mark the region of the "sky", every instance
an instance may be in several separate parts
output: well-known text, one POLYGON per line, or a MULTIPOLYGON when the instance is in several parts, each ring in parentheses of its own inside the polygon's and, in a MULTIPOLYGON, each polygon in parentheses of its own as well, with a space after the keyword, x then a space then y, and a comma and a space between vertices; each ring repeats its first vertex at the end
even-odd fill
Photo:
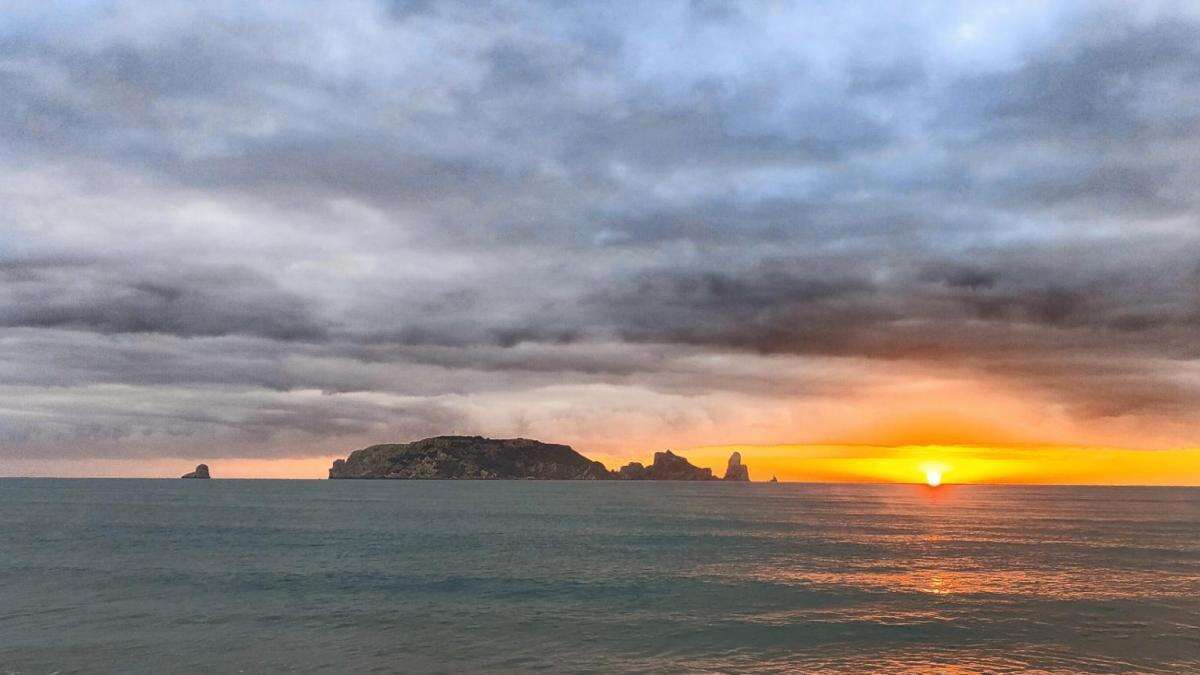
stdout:
POLYGON ((560 441, 613 466, 664 448, 689 449, 714 466, 731 446, 788 480, 900 479, 922 462, 956 460, 962 480, 1200 483, 1200 40, 1200 4, 1192 2, 498 2, 0 2, 0 475, 175 475, 204 460, 220 475, 321 477, 332 458, 366 445, 454 433, 560 441))

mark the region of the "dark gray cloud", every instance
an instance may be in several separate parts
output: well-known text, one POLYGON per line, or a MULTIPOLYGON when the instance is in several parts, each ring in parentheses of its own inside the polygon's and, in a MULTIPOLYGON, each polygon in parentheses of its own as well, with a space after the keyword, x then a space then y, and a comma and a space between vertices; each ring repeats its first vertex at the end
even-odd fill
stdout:
POLYGON ((618 327, 625 339, 753 350, 771 353, 851 355, 891 358, 921 355, 943 359, 994 357, 1040 350, 1108 358, 1136 354, 1193 360, 1199 352, 1191 337, 1200 316, 1200 295, 1194 286, 1196 241, 1170 238, 1181 249, 1157 252, 1154 269, 1138 269, 1139 256, 1121 261, 1130 254, 1108 249, 1128 244, 1112 242, 1057 251, 973 252, 973 262, 898 263, 886 259, 847 261, 837 265, 847 276, 838 277, 800 258, 736 272, 713 270, 696 273, 669 272, 637 279, 589 298, 593 312, 604 324, 618 327))
POLYGON ((306 299, 280 289, 275 282, 263 274, 238 266, 180 268, 163 262, 134 265, 112 261, 10 259, 0 263, 0 326, 11 328, 64 328, 102 333, 164 333, 184 337, 241 334, 262 336, 282 340, 319 339, 326 330, 312 314, 306 299))
POLYGON ((0 26, 0 201, 0 455, 106 452, 184 452, 215 436, 246 454, 284 454, 385 435, 397 437, 449 429, 497 433, 599 427, 644 411, 664 429, 675 429, 696 397, 748 397, 766 401, 859 396, 893 367, 937 368, 1044 397, 1079 417, 1195 423, 1200 382, 1200 211, 1196 196, 1200 82, 1200 16, 1184 6, 1059 2, 995 13, 990 2, 858 10, 795 3, 557 5, 556 3, 357 2, 252 8, 180 3, 84 3, 51 15, 36 8, 16 10, 0 26))
MULTIPOLYGON (((1143 25, 1131 24, 1100 25, 1103 16, 1094 16, 1073 28, 1074 48, 1033 54, 1016 69, 964 78, 952 86, 951 93, 972 116, 967 118, 991 122, 971 130, 986 140, 1026 141, 1032 138, 1117 145, 1150 134, 1189 136, 1200 114, 1178 105, 1168 97, 1148 101, 1144 98, 1154 87, 1164 84, 1194 86, 1200 78, 1200 48, 1195 41, 1196 23, 1170 18, 1143 25)), ((946 112, 946 122, 961 122, 963 110, 946 112)))

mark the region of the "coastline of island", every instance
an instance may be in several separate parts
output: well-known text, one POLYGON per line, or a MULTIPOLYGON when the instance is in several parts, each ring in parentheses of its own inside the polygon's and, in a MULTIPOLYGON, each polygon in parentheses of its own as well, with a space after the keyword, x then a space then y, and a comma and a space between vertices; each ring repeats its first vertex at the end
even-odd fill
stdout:
POLYGON ((354 451, 345 459, 336 459, 329 471, 329 479, 485 480, 650 480, 750 482, 749 469, 743 462, 739 452, 732 453, 723 477, 717 477, 711 469, 694 466, 687 459, 668 450, 656 452, 650 466, 633 461, 612 472, 600 462, 589 459, 567 445, 546 443, 526 438, 494 439, 478 436, 437 436, 403 444, 380 444, 354 451))

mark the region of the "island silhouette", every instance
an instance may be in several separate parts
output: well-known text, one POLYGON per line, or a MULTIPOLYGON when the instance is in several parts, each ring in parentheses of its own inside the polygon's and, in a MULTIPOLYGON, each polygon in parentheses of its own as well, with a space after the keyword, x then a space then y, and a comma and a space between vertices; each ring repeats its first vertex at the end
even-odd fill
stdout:
POLYGON ((403 444, 380 444, 352 452, 347 458, 336 460, 328 472, 331 479, 373 479, 532 480, 604 480, 749 481, 749 471, 738 452, 731 454, 724 478, 715 477, 711 468, 694 467, 687 459, 668 450, 655 453, 650 467, 633 461, 615 471, 610 471, 600 462, 589 459, 567 445, 546 443, 526 438, 494 439, 479 436, 438 436, 403 444))
POLYGON ((183 479, 210 479, 209 467, 205 464, 198 464, 194 471, 185 474, 180 477, 183 479))

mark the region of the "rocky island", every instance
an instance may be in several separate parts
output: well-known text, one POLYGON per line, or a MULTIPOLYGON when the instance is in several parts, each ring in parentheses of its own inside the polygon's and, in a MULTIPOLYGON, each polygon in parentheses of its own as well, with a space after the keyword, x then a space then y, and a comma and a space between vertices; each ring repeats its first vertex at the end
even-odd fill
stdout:
POLYGON ((655 452, 653 465, 646 467, 638 462, 631 462, 616 472, 615 477, 624 480, 672 480, 699 481, 716 480, 710 468, 694 467, 687 459, 668 451, 655 452))
POLYGON ((532 479, 555 480, 598 480, 612 477, 603 464, 589 460, 566 445, 549 444, 527 439, 492 439, 476 436, 440 436, 403 444, 376 445, 351 453, 347 459, 335 461, 329 473, 331 479, 360 479, 379 478, 402 479, 532 479))
MULTIPOLYGON (((439 436, 402 444, 381 444, 354 451, 345 459, 336 460, 329 471, 330 479, 464 479, 603 480, 663 480, 708 481, 719 480, 709 468, 695 467, 685 458, 668 450, 655 453, 653 465, 647 467, 637 462, 631 462, 617 471, 609 471, 602 463, 588 459, 567 445, 545 443, 529 439, 491 439, 478 436, 439 436)), ((748 468, 741 463, 741 454, 734 452, 723 480, 749 481, 748 468)))
POLYGON ((205 464, 198 464, 194 471, 188 473, 181 476, 182 479, 210 479, 209 467, 205 464))

